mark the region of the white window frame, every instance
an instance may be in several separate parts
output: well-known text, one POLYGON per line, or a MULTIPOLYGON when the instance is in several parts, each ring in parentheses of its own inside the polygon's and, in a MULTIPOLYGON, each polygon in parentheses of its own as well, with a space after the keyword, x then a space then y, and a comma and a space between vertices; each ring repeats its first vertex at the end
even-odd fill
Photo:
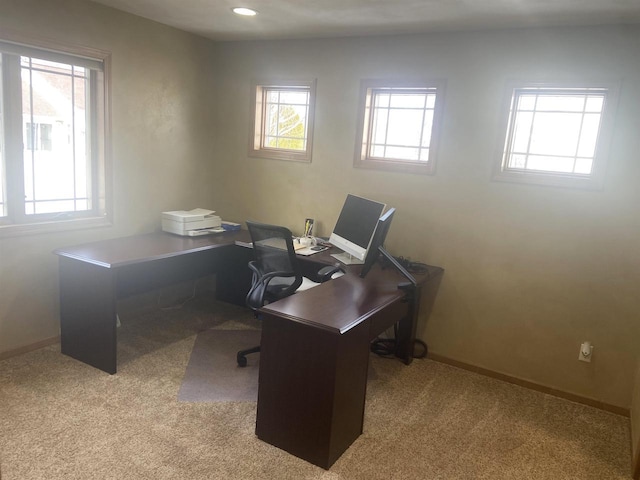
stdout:
POLYGON ((316 80, 284 79, 257 81, 252 84, 251 91, 251 105, 250 112, 251 118, 249 152, 249 156, 256 157, 290 161, 310 163, 312 158, 316 89, 316 80), (303 91, 308 93, 309 97, 305 137, 306 145, 305 150, 298 150, 282 148, 275 148, 265 145, 266 130, 266 96, 271 91, 303 91))
POLYGON ((4 115, 2 120, 4 135, 0 141, 3 148, 0 167, 4 167, 3 176, 7 215, 0 218, 0 237, 60 231, 111 225, 111 197, 112 187, 110 179, 111 158, 110 137, 110 76, 111 54, 105 51, 84 47, 66 45, 47 40, 29 38, 17 33, 6 32, 0 35, 0 52, 13 66, 8 68, 3 64, 2 79, 2 88, 4 115), (21 90, 14 70, 20 67, 20 56, 37 58, 61 63, 78 65, 102 73, 91 77, 89 94, 99 102, 97 109, 91 112, 90 127, 95 133, 86 139, 91 142, 90 174, 91 178, 91 208, 84 211, 26 215, 24 207, 23 176, 24 153, 23 124, 21 101, 14 93, 21 90))
MULTIPOLYGON (((438 148, 442 123, 443 110, 446 82, 441 79, 415 80, 394 80, 366 79, 361 81, 356 134, 356 141, 354 161, 354 167, 431 175, 435 173, 438 148), (435 103, 432 109, 433 113, 428 150, 428 158, 424 160, 413 160, 384 157, 376 157, 371 154, 372 130, 374 123, 374 112, 373 103, 375 95, 382 92, 403 93, 403 92, 428 93, 435 94, 435 103)), ((425 106, 424 110, 432 110, 425 106)))
POLYGON ((549 81, 532 82, 513 80, 507 83, 501 123, 501 132, 496 162, 493 171, 493 179, 499 181, 572 188, 603 189, 605 174, 619 94, 619 81, 586 81, 582 80, 553 82, 549 81), (508 163, 512 150, 515 120, 514 109, 518 95, 527 93, 543 95, 573 95, 603 94, 604 98, 594 156, 590 173, 559 172, 510 167, 508 163))

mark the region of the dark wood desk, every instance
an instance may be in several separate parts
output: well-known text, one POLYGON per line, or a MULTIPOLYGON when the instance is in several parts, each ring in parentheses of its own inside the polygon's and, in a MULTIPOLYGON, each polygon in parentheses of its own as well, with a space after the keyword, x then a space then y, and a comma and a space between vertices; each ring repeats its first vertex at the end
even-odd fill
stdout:
POLYGON ((247 230, 200 237, 183 237, 163 232, 114 239, 59 249, 54 251, 59 257, 61 339, 61 349, 63 353, 111 374, 117 371, 116 303, 118 299, 175 283, 216 273, 217 277, 216 295, 218 299, 243 305, 250 280, 250 271, 246 266, 251 254, 251 250, 235 247, 235 241, 250 241, 247 230))
MULTIPOLYGON (((358 276, 362 266, 348 266, 344 276, 261 308, 262 328, 259 392, 255 434, 261 439, 325 469, 329 468, 362 432, 370 345, 371 341, 399 320, 397 355, 407 364, 412 361, 416 327, 413 308, 417 308, 397 286, 404 278, 391 267, 383 271, 378 265, 363 279, 358 276)), ((422 293, 422 317, 429 316, 444 271, 438 267, 428 267, 428 274, 417 277, 422 293)), ((420 303, 420 291, 415 300, 420 303)))
MULTIPOLYGON (((346 266, 344 276, 266 306, 262 310, 262 331, 256 433, 259 438, 323 468, 329 468, 362 432, 370 341, 395 323, 399 322, 397 355, 407 364, 411 363, 416 329, 417 306, 421 304, 423 318, 428 318, 443 272, 440 267, 428 267, 428 274, 417 278, 420 286, 415 301, 407 301, 407 295, 396 286, 405 279, 391 267, 385 270, 376 265, 364 280, 358 276, 362 266, 346 266)), ((236 241, 250 241, 247 230, 203 237, 182 237, 162 232, 116 239, 58 249, 60 276, 61 347, 63 353, 111 374, 117 371, 116 299, 216 272, 216 297, 221 300, 243 305, 250 282, 250 271, 246 266, 252 255, 252 249, 236 246, 236 241)), ((311 257, 300 257, 304 269, 317 270, 317 263, 335 264, 335 260, 326 251, 311 257)))

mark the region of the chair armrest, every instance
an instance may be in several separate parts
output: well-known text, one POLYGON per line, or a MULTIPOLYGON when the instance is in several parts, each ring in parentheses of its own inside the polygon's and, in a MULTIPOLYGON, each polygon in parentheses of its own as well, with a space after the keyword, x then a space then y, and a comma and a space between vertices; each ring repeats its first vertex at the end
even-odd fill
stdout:
POLYGON ((253 262, 249 262, 249 266, 253 273, 252 285, 246 297, 246 303, 248 307, 255 311, 264 305, 268 287, 271 280, 277 277, 290 277, 295 276, 292 272, 278 271, 270 272, 266 274, 262 274, 258 264, 252 261, 253 262))
POLYGON ((331 279, 332 275, 338 272, 342 272, 341 267, 336 265, 329 265, 320 269, 317 273, 317 282, 322 283, 331 279))

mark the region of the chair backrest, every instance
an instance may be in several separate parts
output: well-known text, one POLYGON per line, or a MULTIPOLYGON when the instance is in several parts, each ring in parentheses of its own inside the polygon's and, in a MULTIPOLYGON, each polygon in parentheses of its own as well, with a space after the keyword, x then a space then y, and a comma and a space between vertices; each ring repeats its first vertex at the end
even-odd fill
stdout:
MULTIPOLYGON (((302 283, 303 274, 294 250, 292 233, 286 227, 246 221, 251 236, 256 263, 261 276, 269 275, 280 271, 278 276, 270 280, 267 289, 267 297, 283 298, 294 293, 302 283)), ((250 305, 251 308, 258 308, 262 305, 250 305)), ((256 282, 259 278, 254 280, 254 287, 256 282)))

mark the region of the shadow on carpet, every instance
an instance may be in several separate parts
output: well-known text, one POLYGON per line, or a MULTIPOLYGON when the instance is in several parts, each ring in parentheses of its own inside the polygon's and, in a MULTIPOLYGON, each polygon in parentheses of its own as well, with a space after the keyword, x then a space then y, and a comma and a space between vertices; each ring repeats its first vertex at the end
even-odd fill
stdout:
POLYGON ((237 366, 236 359, 236 354, 238 350, 252 347, 259 344, 261 332, 257 330, 223 330, 210 329, 201 332, 197 335, 178 396, 178 401, 185 402, 211 402, 256 401, 258 389, 259 354, 252 354, 248 356, 248 365, 243 368, 237 366))

